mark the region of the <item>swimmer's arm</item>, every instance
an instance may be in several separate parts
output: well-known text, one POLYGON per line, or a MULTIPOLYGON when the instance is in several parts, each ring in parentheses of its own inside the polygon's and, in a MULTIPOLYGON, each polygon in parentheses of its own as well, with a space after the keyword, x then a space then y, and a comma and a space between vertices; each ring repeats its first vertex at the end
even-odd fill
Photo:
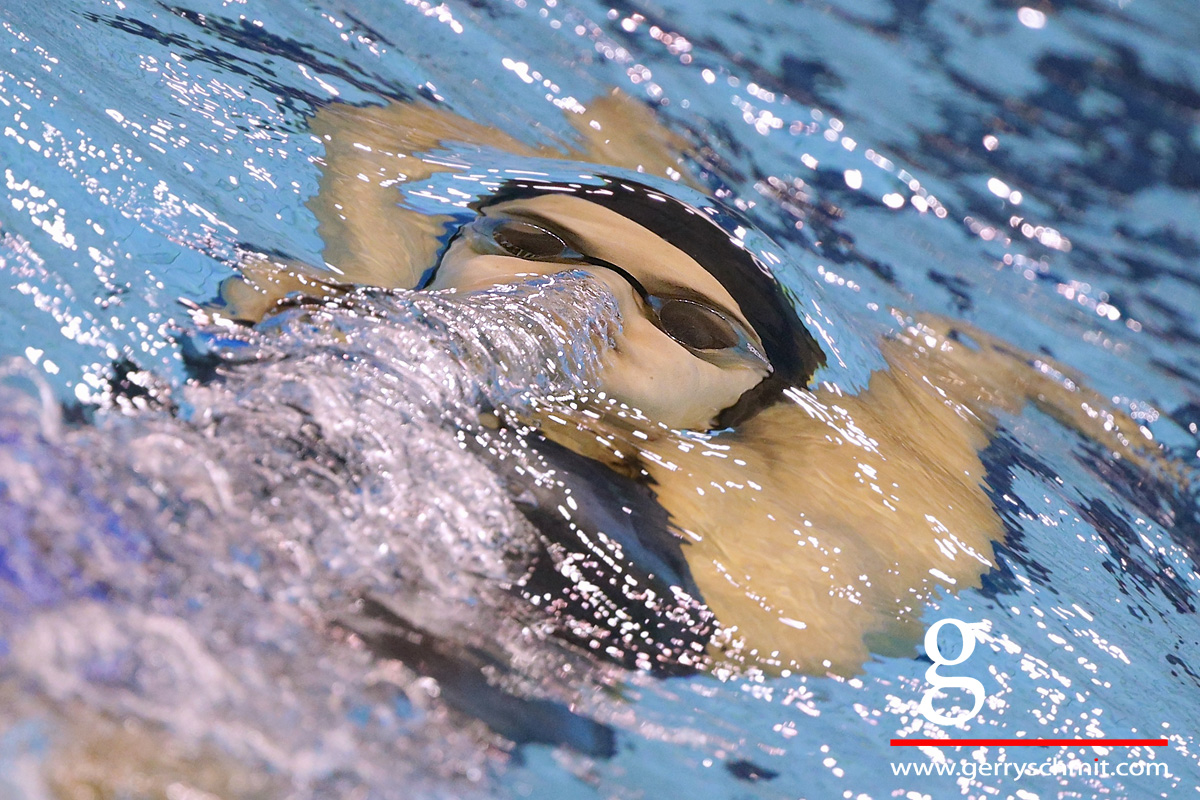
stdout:
POLYGON ((903 333, 910 346, 921 346, 931 352, 940 365, 939 375, 957 399, 983 417, 998 410, 1016 414, 1027 404, 1031 404, 1060 423, 1104 447, 1113 457, 1126 459, 1142 468, 1153 466, 1175 480, 1183 479, 1178 466, 1152 437, 1147 429, 1101 394, 1090 388, 1079 374, 1045 355, 1026 352, 965 322, 931 315, 921 317, 903 333), (936 343, 930 347, 928 337, 936 343))
POLYGON ((317 195, 307 203, 319 222, 318 232, 326 244, 325 260, 340 271, 345 282, 385 287, 413 287, 436 257, 448 216, 426 214, 403 207, 398 186, 426 180, 437 173, 458 169, 439 155, 448 143, 503 151, 517 156, 577 160, 678 177, 685 142, 658 123, 650 109, 615 90, 590 102, 581 113, 567 113, 567 120, 578 133, 577 140, 537 146, 528 145, 497 129, 467 119, 444 108, 415 102, 397 102, 382 106, 354 106, 336 103, 321 108, 310 123, 311 132, 325 142, 326 155, 317 195))
POLYGON ((307 204, 318 221, 318 232, 325 245, 323 267, 248 252, 242 257, 238 276, 227 280, 221 290, 224 316, 256 323, 290 293, 318 296, 330 293, 331 283, 412 289, 436 259, 449 216, 425 214, 403 206, 399 185, 427 180, 437 173, 456 169, 438 158, 448 143, 505 151, 516 156, 584 161, 677 178, 697 186, 681 162, 688 143, 657 122, 651 109, 616 89, 590 102, 582 113, 568 112, 567 119, 578 135, 573 141, 557 141, 555 146, 529 146, 496 129, 422 102, 395 102, 382 106, 354 106, 337 102, 320 108, 310 122, 310 131, 323 142, 325 150, 317 193, 307 204))
POLYGON ((325 145, 317 194, 306 203, 317 220, 325 264, 321 266, 249 252, 241 256, 239 274, 221 286, 222 314, 247 322, 258 322, 292 292, 317 297, 330 294, 334 283, 392 288, 414 288, 423 271, 436 260, 440 236, 450 217, 422 213, 403 207, 399 185, 423 180, 453 168, 430 154, 449 141, 501 149, 520 155, 535 155, 534 151, 511 138, 442 109, 409 103, 392 103, 385 106, 357 106, 337 102, 320 108, 310 122, 310 131, 325 145))

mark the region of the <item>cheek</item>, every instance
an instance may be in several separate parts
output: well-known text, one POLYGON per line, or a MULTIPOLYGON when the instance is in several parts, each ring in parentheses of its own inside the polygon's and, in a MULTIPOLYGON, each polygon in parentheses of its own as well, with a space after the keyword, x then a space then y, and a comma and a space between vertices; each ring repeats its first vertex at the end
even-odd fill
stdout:
POLYGON ((762 378, 753 370, 745 368, 723 370, 698 359, 676 345, 677 353, 670 352, 667 348, 658 344, 647 348, 626 346, 604 357, 601 379, 604 390, 612 397, 639 410, 651 419, 677 429, 703 430, 711 427, 721 411, 735 403, 744 392, 754 387, 762 378))
POLYGON ((749 366, 718 367, 694 356, 635 311, 632 316, 623 313, 622 330, 614 349, 603 355, 600 379, 603 389, 612 397, 637 409, 653 420, 678 429, 706 429, 711 427, 719 413, 736 402, 742 394, 757 385, 765 376, 749 366))

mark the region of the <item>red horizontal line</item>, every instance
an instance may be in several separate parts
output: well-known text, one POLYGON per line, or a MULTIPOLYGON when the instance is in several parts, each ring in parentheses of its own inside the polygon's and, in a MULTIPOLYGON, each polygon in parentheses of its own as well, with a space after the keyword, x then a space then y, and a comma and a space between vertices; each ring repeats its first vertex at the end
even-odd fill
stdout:
POLYGON ((1093 746, 1168 746, 1169 739, 1110 739, 1094 738, 1072 739, 1027 739, 1023 738, 969 739, 928 738, 924 739, 903 738, 890 740, 890 746, 945 746, 949 747, 968 746, 1053 746, 1070 745, 1093 746))

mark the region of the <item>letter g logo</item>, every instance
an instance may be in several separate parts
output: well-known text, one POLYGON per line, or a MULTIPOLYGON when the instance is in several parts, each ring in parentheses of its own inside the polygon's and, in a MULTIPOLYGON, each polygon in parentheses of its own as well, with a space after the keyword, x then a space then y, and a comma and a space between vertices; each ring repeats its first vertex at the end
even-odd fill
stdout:
POLYGON ((920 713, 929 720, 939 725, 961 726, 978 714, 986 696, 983 685, 977 678, 942 676, 937 673, 939 666, 954 666, 965 662, 974 651, 979 623, 971 624, 952 618, 947 618, 938 621, 930 627, 925 636, 924 642, 926 653, 934 663, 927 670, 925 676, 931 688, 926 690, 919 706, 920 713), (959 688, 973 696, 974 704, 970 712, 958 718, 949 717, 933 709, 932 698, 934 691, 945 688, 959 688), (961 651, 957 658, 949 661, 941 655, 937 639, 938 632, 950 623, 959 631, 962 641, 961 651))

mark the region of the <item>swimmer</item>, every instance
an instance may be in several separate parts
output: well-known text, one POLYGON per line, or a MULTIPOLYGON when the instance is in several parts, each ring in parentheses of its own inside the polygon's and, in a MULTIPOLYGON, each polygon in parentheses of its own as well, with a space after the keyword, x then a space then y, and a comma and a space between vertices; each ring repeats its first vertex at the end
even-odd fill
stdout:
MULTIPOLYGON (((995 562, 992 543, 1004 540, 1004 527, 988 496, 980 454, 995 433, 997 414, 1035 405, 1125 459, 1151 459, 1137 424, 1068 376, 1068 370, 956 321, 897 316, 897 329, 876 344, 885 364, 857 394, 841 390, 835 380, 813 380, 830 355, 769 269, 720 223, 721 211, 676 199, 670 179, 693 183, 682 163, 683 144, 655 122, 648 110, 617 93, 597 101, 576 121, 580 140, 560 151, 536 149, 443 110, 412 104, 362 108, 334 104, 318 112, 311 129, 327 142, 319 194, 311 201, 337 282, 328 271, 253 255, 223 290, 224 315, 252 323, 285 306, 291 293, 314 297, 342 292, 345 284, 474 292, 568 270, 586 271, 617 298, 622 328, 613 341, 604 343, 597 392, 570 404, 546 404, 533 421, 542 455, 585 480, 573 484, 599 505, 637 496, 664 513, 642 515, 664 529, 649 549, 669 576, 668 583, 712 610, 720 631, 701 625, 688 646, 662 651, 693 665, 701 648, 712 658, 770 671, 853 674, 872 654, 911 655, 925 602, 937 594, 976 586, 995 562), (552 183, 512 178, 469 206, 476 216, 463 224, 400 206, 398 188, 452 168, 436 154, 450 142, 527 157, 605 163, 594 182, 552 183)), ((624 663, 648 666, 638 646, 614 635, 604 650, 624 663)), ((612 523, 621 516, 592 508, 580 513, 612 523)), ((553 525, 556 515, 526 512, 534 524, 553 525)), ((647 540, 643 529, 628 540, 647 540)))

